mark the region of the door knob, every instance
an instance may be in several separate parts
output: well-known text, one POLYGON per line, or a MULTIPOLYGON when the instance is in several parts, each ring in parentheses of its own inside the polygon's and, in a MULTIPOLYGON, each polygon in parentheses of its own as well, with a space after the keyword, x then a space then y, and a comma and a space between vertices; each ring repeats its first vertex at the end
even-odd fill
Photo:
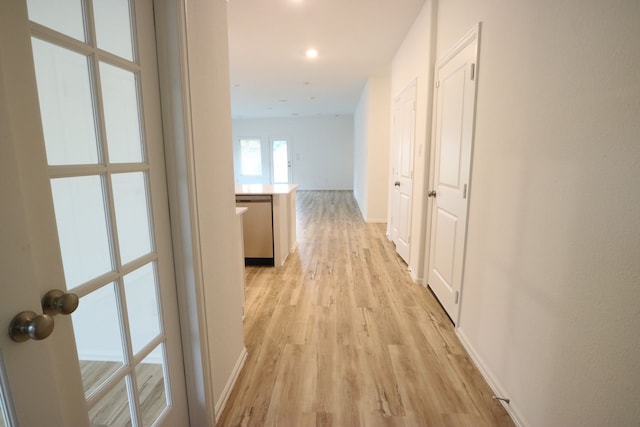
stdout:
POLYGON ((436 196, 436 191, 433 190, 428 192, 428 197, 432 197, 435 198, 436 196))
POLYGON ((77 309, 79 302, 78 296, 74 294, 55 289, 46 293, 42 300, 42 307, 44 314, 39 315, 31 311, 25 311, 21 312, 13 318, 9 327, 9 334, 12 340, 19 342, 23 342, 30 339, 37 340, 41 340, 48 337, 52 332, 55 326, 53 316, 60 314, 69 314, 73 312, 77 309))
POLYGON ((77 308, 79 303, 79 299, 77 295, 72 293, 66 293, 60 290, 56 289, 46 293, 42 299, 42 307, 44 313, 53 316, 60 314, 68 315, 74 312, 77 308))
POLYGON ((12 340, 19 342, 23 342, 30 339, 37 340, 41 340, 48 337, 52 332, 54 328, 54 322, 53 317, 47 314, 38 315, 31 311, 23 311, 14 317, 9 328, 9 334, 12 340))
POLYGON ((394 184, 394 186, 399 187, 401 185, 400 181, 396 181, 394 184))

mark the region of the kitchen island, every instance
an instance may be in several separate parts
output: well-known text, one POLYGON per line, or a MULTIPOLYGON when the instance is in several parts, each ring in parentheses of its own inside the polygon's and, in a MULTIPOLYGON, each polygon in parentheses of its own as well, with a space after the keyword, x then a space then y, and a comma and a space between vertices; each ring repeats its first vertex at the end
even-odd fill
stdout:
POLYGON ((296 190, 299 186, 295 184, 239 184, 235 186, 236 206, 248 207, 249 211, 245 215, 245 221, 243 221, 243 228, 245 255, 245 263, 250 264, 256 264, 282 266, 289 255, 297 249, 296 228, 296 190), (258 208, 259 204, 249 202, 253 199, 270 202, 271 214, 271 230, 265 230, 269 221, 262 218, 251 217, 251 210, 254 205, 254 213, 265 208, 258 208), (265 242, 265 234, 272 237, 270 254, 263 251, 257 254, 255 247, 259 246, 263 248, 269 244, 265 242), (252 218, 256 218, 255 222, 252 218))

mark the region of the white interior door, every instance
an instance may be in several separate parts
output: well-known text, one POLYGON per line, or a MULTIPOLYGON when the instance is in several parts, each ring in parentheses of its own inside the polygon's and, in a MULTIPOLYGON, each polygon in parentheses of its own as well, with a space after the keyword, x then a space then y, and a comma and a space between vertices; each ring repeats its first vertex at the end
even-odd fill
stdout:
POLYGON ((478 33, 477 29, 467 37, 443 60, 436 65, 435 131, 433 165, 434 174, 432 190, 430 196, 432 200, 432 218, 428 283, 454 323, 458 323, 460 296, 462 286, 464 254, 466 236, 469 184, 475 108, 477 48, 478 33))
POLYGON ((1 266, 4 276, 0 312, 6 328, 18 311, 32 310, 40 327, 48 322, 39 299, 53 287, 80 297, 79 307, 71 316, 55 315, 53 332, 46 340, 14 342, 5 334, 0 342, 0 396, 4 425, 109 426, 188 425, 186 397, 173 268, 160 116, 152 0, 112 1, 33 0, 0 2, 0 116, 0 172, 3 184, 0 199, 1 266))
POLYGON ((414 82, 404 90, 395 102, 393 130, 394 140, 394 164, 392 171, 391 213, 391 237, 395 244, 397 253, 408 263, 410 254, 412 197, 413 185, 413 161, 415 138, 415 109, 416 87, 414 82))

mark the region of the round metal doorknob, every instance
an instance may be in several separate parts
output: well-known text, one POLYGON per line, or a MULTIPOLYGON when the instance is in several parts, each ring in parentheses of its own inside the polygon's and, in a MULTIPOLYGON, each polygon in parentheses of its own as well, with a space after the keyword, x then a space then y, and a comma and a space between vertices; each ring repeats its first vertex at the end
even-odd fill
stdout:
POLYGON ((394 186, 398 187, 402 184, 398 181, 396 181, 394 184, 394 186))
POLYGON ((72 293, 66 293, 63 291, 55 289, 46 293, 42 300, 43 313, 53 316, 59 314, 67 315, 73 313, 77 308, 79 303, 79 299, 77 295, 72 293))
POLYGON ((428 197, 434 197, 435 199, 436 195, 436 191, 429 191, 428 193, 428 197))
POLYGON ((54 328, 54 321, 53 317, 47 314, 43 314, 39 315, 31 311, 23 311, 14 317, 9 328, 9 334, 12 340, 19 342, 23 342, 30 339, 37 340, 41 340, 48 337, 52 332, 54 328))

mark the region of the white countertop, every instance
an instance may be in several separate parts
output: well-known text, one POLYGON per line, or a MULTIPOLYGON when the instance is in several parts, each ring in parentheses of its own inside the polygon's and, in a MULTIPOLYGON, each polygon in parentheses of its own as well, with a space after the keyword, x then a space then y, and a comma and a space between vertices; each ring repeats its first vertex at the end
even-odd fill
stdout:
POLYGON ((288 194, 294 191, 294 190, 300 186, 297 184, 235 184, 235 195, 267 195, 284 194, 288 194))

